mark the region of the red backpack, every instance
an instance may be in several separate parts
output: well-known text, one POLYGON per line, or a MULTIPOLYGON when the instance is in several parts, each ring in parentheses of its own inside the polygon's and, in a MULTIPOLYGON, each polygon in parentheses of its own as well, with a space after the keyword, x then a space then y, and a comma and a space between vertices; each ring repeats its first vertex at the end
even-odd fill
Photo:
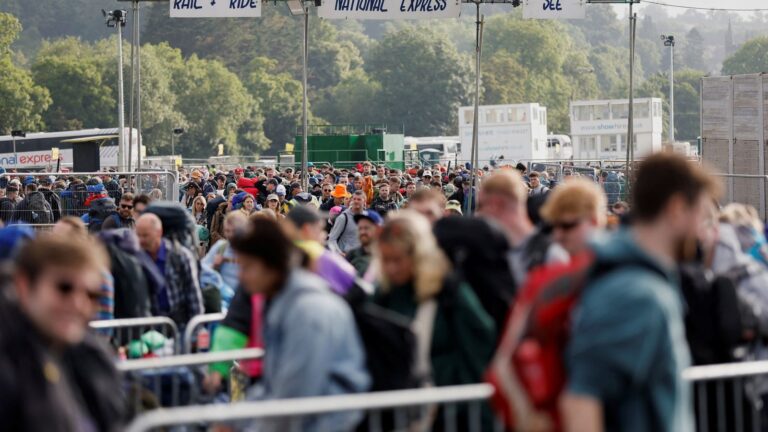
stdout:
POLYGON ((565 386, 566 374, 563 362, 563 353, 570 335, 571 314, 588 280, 594 278, 596 267, 595 256, 591 251, 572 257, 570 263, 545 266, 532 271, 517 296, 497 351, 486 374, 486 381, 495 387, 492 404, 499 418, 512 430, 562 430, 558 409, 559 398, 565 386))

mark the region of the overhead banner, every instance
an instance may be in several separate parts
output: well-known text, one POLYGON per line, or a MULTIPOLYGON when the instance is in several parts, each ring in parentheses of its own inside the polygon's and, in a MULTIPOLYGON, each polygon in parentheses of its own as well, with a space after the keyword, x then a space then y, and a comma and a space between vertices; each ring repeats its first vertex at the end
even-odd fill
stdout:
POLYGON ((383 20, 401 20, 447 18, 458 18, 461 11, 461 0, 324 0, 318 8, 318 16, 329 19, 383 20))
POLYGON ((585 19, 587 0, 524 0, 523 7, 523 17, 526 19, 585 19))
POLYGON ((238 17, 261 17, 261 0, 170 0, 170 18, 215 18, 238 17))

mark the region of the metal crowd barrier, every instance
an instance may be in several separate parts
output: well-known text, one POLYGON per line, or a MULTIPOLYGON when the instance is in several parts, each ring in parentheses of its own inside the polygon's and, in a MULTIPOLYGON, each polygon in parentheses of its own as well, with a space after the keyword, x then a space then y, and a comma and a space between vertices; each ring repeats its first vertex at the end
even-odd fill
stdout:
POLYGON ((109 337, 112 344, 116 349, 127 357, 133 356, 138 358, 151 352, 155 355, 173 355, 179 353, 179 331, 175 322, 167 317, 146 317, 144 318, 136 318, 94 321, 90 322, 90 327, 99 333, 109 337))
MULTIPOLYGON (((25 172, 0 174, 0 179, 17 177, 21 180, 28 176, 32 176, 38 179, 42 177, 53 177, 54 181, 50 188, 59 198, 60 206, 60 212, 52 208, 52 223, 64 216, 81 216, 89 212, 89 208, 85 203, 92 194, 86 191, 64 190, 55 183, 59 179, 67 179, 74 178, 81 179, 85 183, 89 178, 110 175, 120 184, 120 191, 105 191, 106 194, 116 200, 115 204, 119 205, 117 198, 123 193, 130 192, 135 195, 147 194, 157 200, 164 200, 177 201, 179 196, 178 181, 178 176, 176 172, 166 171, 143 171, 139 172, 25 172)), ((0 215, 7 222, 15 221, 24 223, 35 224, 40 217, 36 212, 21 213, 20 211, 14 211, 12 215, 0 215)))
POLYGON ((223 313, 214 313, 208 314, 198 315, 192 318, 187 325, 184 332, 182 353, 187 354, 193 353, 193 347, 198 351, 206 350, 210 348, 210 337, 212 336, 214 327, 223 320, 226 315, 223 313), (207 333, 209 339, 206 345, 203 337, 200 337, 202 331, 207 333))
POLYGON ((205 366, 215 363, 258 359, 263 357, 264 350, 256 348, 227 351, 222 352, 178 355, 169 357, 128 360, 117 363, 116 367, 124 376, 131 413, 136 414, 163 407, 177 407, 211 402, 212 396, 204 396, 202 385, 206 370, 205 366))
MULTIPOLYGON (((324 414, 352 412, 367 412, 367 427, 371 431, 408 430, 431 430, 433 426, 442 431, 466 431, 473 432, 483 430, 483 406, 493 393, 493 387, 487 384, 476 384, 397 391, 252 402, 246 402, 229 405, 194 406, 150 412, 139 417, 127 428, 127 432, 142 432, 193 424, 230 424, 234 422, 257 422, 269 425, 285 431, 301 431, 303 420, 324 414), (387 412, 394 412, 394 417, 388 416, 387 412)), ((497 421, 492 428, 497 431, 504 430, 497 421)))
POLYGON ((684 371, 682 378, 692 384, 693 399, 697 432, 726 431, 764 431, 768 426, 768 409, 765 404, 768 400, 768 361, 748 362, 692 367, 684 371))

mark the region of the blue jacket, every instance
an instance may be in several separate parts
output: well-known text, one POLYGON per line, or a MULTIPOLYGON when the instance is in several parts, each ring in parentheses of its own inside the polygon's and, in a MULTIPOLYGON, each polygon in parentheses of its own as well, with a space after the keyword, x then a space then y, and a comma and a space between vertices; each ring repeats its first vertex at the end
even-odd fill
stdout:
POLYGON ((683 369, 690 365, 690 356, 685 334, 682 301, 677 274, 639 248, 632 237, 632 231, 623 231, 615 235, 599 239, 594 246, 597 262, 611 268, 587 284, 579 302, 573 312, 572 335, 564 356, 568 378, 567 391, 573 394, 595 398, 603 403, 605 430, 677 432, 694 431, 689 385, 683 382, 681 376, 683 369))
MULTIPOLYGON (((294 270, 280 292, 268 302, 264 313, 263 330, 265 349, 263 380, 256 392, 252 392, 248 397, 262 400, 335 395, 365 392, 369 388, 370 380, 365 364, 365 356, 362 343, 351 311, 343 299, 333 294, 322 279, 303 270, 294 270)), ((341 430, 352 430, 361 419, 363 414, 357 412, 327 414, 303 418, 300 428, 303 432, 341 430)), ((289 421, 285 419, 259 421, 256 426, 259 431, 282 431, 291 429, 289 421)))

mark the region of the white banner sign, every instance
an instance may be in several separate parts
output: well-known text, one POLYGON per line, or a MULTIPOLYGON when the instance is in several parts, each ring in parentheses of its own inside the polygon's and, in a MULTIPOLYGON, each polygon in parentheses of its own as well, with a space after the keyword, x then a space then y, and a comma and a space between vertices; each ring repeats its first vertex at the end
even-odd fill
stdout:
POLYGON ((523 17, 526 19, 584 19, 586 10, 587 0, 524 0, 523 9, 523 17))
POLYGON ((436 18, 458 18, 461 11, 461 0, 323 0, 322 4, 318 9, 318 16, 329 19, 387 20, 431 19, 436 18))
POLYGON ((261 17, 261 0, 170 0, 170 17, 175 18, 211 18, 234 17, 261 17))

